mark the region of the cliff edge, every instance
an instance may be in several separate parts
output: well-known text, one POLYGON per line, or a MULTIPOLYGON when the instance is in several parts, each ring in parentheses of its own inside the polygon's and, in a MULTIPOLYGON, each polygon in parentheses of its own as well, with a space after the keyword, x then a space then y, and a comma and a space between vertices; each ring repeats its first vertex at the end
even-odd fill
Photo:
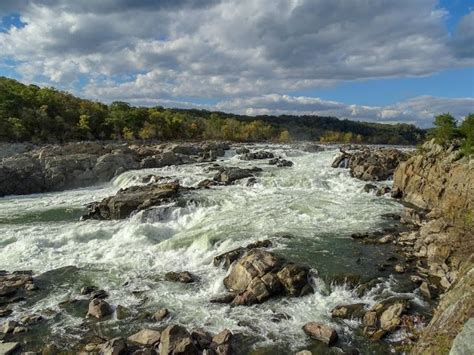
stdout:
POLYGON ((432 141, 423 144, 420 152, 400 164, 395 172, 392 194, 420 209, 417 214, 422 217, 418 223, 418 228, 411 232, 411 237, 415 241, 412 252, 413 256, 418 258, 418 269, 430 279, 433 286, 443 293, 428 326, 423 331, 419 340, 412 350, 412 354, 455 354, 474 353, 473 330, 471 325, 474 314, 474 159, 462 156, 456 143, 446 149, 432 141))

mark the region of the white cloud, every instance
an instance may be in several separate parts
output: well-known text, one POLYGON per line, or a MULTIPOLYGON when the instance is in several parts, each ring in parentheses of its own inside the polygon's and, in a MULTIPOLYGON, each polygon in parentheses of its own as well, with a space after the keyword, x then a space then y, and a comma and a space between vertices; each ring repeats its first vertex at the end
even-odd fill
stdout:
POLYGON ((448 112, 460 120, 470 113, 474 113, 474 98, 444 98, 428 96, 421 96, 392 105, 381 106, 348 105, 343 103, 310 97, 271 94, 263 96, 244 99, 235 99, 218 103, 215 108, 219 110, 230 111, 235 113, 253 115, 308 115, 331 116, 346 119, 371 122, 390 123, 408 123, 423 127, 430 127, 435 115, 448 112))

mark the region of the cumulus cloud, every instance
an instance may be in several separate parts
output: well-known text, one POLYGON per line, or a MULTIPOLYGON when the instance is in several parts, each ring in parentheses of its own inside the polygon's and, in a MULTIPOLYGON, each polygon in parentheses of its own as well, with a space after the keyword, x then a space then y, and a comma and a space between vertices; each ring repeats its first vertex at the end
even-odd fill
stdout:
MULTIPOLYGON (((232 102, 273 94, 281 95, 300 90, 334 85, 341 81, 428 75, 444 69, 467 66, 474 64, 472 13, 461 20, 457 33, 449 37, 443 23, 447 13, 437 7, 437 0, 381 0, 377 1, 357 0, 207 0, 75 0, 5 0, 0 3, 0 14, 19 12, 23 26, 0 33, 0 59, 12 59, 17 63, 16 70, 25 80, 53 84, 91 98, 108 101, 120 99, 135 102, 185 102, 203 98, 232 102)), ((353 107, 352 117, 375 114, 373 108, 353 107)), ((387 122, 391 111, 387 111, 378 118, 387 122)))
POLYGON ((474 98, 446 98, 427 96, 419 96, 393 105, 379 106, 352 105, 310 97, 271 94, 247 99, 235 99, 218 103, 215 109, 250 115, 309 115, 332 116, 344 119, 385 123, 405 123, 414 124, 421 127, 431 127, 435 115, 448 112, 457 118, 462 120, 468 113, 474 113, 474 98))

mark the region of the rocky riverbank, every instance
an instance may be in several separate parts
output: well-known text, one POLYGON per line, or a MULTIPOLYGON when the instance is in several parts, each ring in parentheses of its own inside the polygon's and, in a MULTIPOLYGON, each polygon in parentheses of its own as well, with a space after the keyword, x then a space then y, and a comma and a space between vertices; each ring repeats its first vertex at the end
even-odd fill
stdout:
POLYGON ((468 334, 473 334, 472 320, 474 312, 474 161, 468 157, 463 157, 456 142, 445 149, 431 141, 424 144, 421 149, 410 157, 383 149, 374 153, 367 149, 357 150, 352 153, 343 152, 333 163, 333 167, 349 167, 352 175, 364 180, 379 180, 380 176, 387 177, 393 175, 394 180, 391 195, 410 205, 399 218, 408 227, 407 231, 391 233, 387 235, 353 235, 358 240, 381 243, 393 242, 408 263, 398 266, 397 272, 413 272, 411 279, 419 288, 419 292, 428 300, 438 300, 440 304, 435 308, 431 321, 418 334, 410 352, 414 354, 465 354, 474 352, 474 346, 468 334), (396 169, 390 164, 385 163, 394 161, 394 156, 399 156, 396 169))

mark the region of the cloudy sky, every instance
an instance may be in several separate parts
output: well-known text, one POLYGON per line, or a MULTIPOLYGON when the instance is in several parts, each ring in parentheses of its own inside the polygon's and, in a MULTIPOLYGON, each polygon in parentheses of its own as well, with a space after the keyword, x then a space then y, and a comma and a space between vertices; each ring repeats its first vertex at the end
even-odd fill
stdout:
POLYGON ((449 112, 459 118, 474 110, 474 0, 86 0, 0 0, 0 74, 27 82, 58 87, 84 97, 105 101, 124 100, 136 105, 160 105, 176 107, 199 107, 246 114, 319 114, 351 119, 392 123, 407 122, 426 127, 430 125, 435 114, 449 112))

